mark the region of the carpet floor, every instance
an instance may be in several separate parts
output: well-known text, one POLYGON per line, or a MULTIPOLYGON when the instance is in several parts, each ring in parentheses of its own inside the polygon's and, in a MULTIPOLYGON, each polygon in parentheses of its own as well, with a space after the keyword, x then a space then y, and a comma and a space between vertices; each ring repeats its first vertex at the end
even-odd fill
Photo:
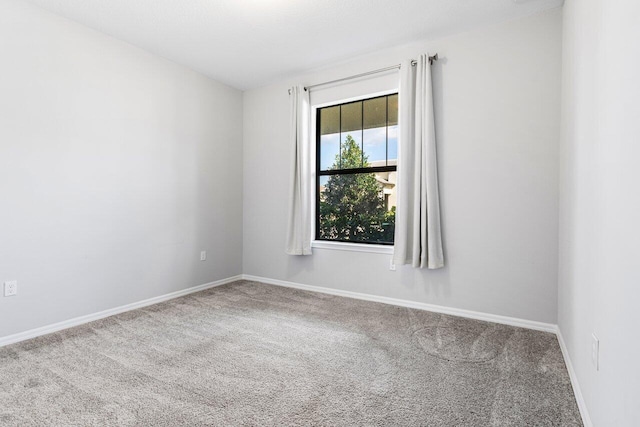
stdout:
POLYGON ((13 345, 0 348, 0 426, 227 426, 262 425, 355 426, 582 426, 559 344, 553 334, 422 311, 244 281, 240 281, 13 345))

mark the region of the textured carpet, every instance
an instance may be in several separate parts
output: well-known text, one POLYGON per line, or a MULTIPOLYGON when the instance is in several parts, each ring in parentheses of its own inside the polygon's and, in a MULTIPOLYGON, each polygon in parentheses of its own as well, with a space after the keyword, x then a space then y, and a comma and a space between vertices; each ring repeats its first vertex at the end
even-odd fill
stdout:
POLYGON ((237 282, 0 349, 0 426, 115 426, 286 425, 515 426, 582 426, 556 336, 551 334, 468 319, 249 282, 237 282))

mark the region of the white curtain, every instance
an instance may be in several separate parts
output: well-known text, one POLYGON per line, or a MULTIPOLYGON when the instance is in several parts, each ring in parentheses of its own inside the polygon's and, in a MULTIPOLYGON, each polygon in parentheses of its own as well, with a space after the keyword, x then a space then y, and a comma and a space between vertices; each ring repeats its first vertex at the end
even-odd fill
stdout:
POLYGON ((310 198, 309 131, 310 113, 308 92, 300 85, 290 88, 290 147, 292 154, 290 168, 291 172, 289 196, 288 226, 286 248, 286 253, 290 255, 311 255, 311 225, 310 198))
POLYGON ((414 67, 409 60, 402 63, 400 73, 399 106, 399 126, 400 130, 398 156, 397 202, 394 252, 393 259, 395 264, 411 264, 415 267, 436 269, 444 266, 441 232, 435 129, 430 59, 426 54, 420 56, 414 67))

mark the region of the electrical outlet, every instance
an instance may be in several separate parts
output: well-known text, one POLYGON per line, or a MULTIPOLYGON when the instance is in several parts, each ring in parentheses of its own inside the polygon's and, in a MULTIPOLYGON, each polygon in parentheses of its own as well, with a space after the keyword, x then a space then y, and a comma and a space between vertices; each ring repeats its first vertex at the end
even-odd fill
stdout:
POLYGON ((592 363, 596 369, 597 372, 599 369, 599 341, 598 337, 594 334, 592 334, 591 347, 591 355, 592 363))
POLYGON ((17 294, 17 281, 8 281, 4 283, 4 295, 5 297, 18 295, 17 294))
POLYGON ((206 261, 207 257, 207 255, 206 251, 201 251, 200 254, 200 261, 206 261))
POLYGON ((396 266, 392 258, 390 261, 390 265, 389 267, 390 271, 396 271, 396 266))

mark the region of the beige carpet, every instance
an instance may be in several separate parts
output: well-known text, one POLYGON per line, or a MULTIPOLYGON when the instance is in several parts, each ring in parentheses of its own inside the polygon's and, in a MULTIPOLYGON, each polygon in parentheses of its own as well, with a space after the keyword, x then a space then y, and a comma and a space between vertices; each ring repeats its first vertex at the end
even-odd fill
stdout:
POLYGON ((0 426, 199 426, 204 425, 427 426, 582 426, 556 336, 551 334, 410 309, 248 282, 237 282, 0 349, 0 426))

